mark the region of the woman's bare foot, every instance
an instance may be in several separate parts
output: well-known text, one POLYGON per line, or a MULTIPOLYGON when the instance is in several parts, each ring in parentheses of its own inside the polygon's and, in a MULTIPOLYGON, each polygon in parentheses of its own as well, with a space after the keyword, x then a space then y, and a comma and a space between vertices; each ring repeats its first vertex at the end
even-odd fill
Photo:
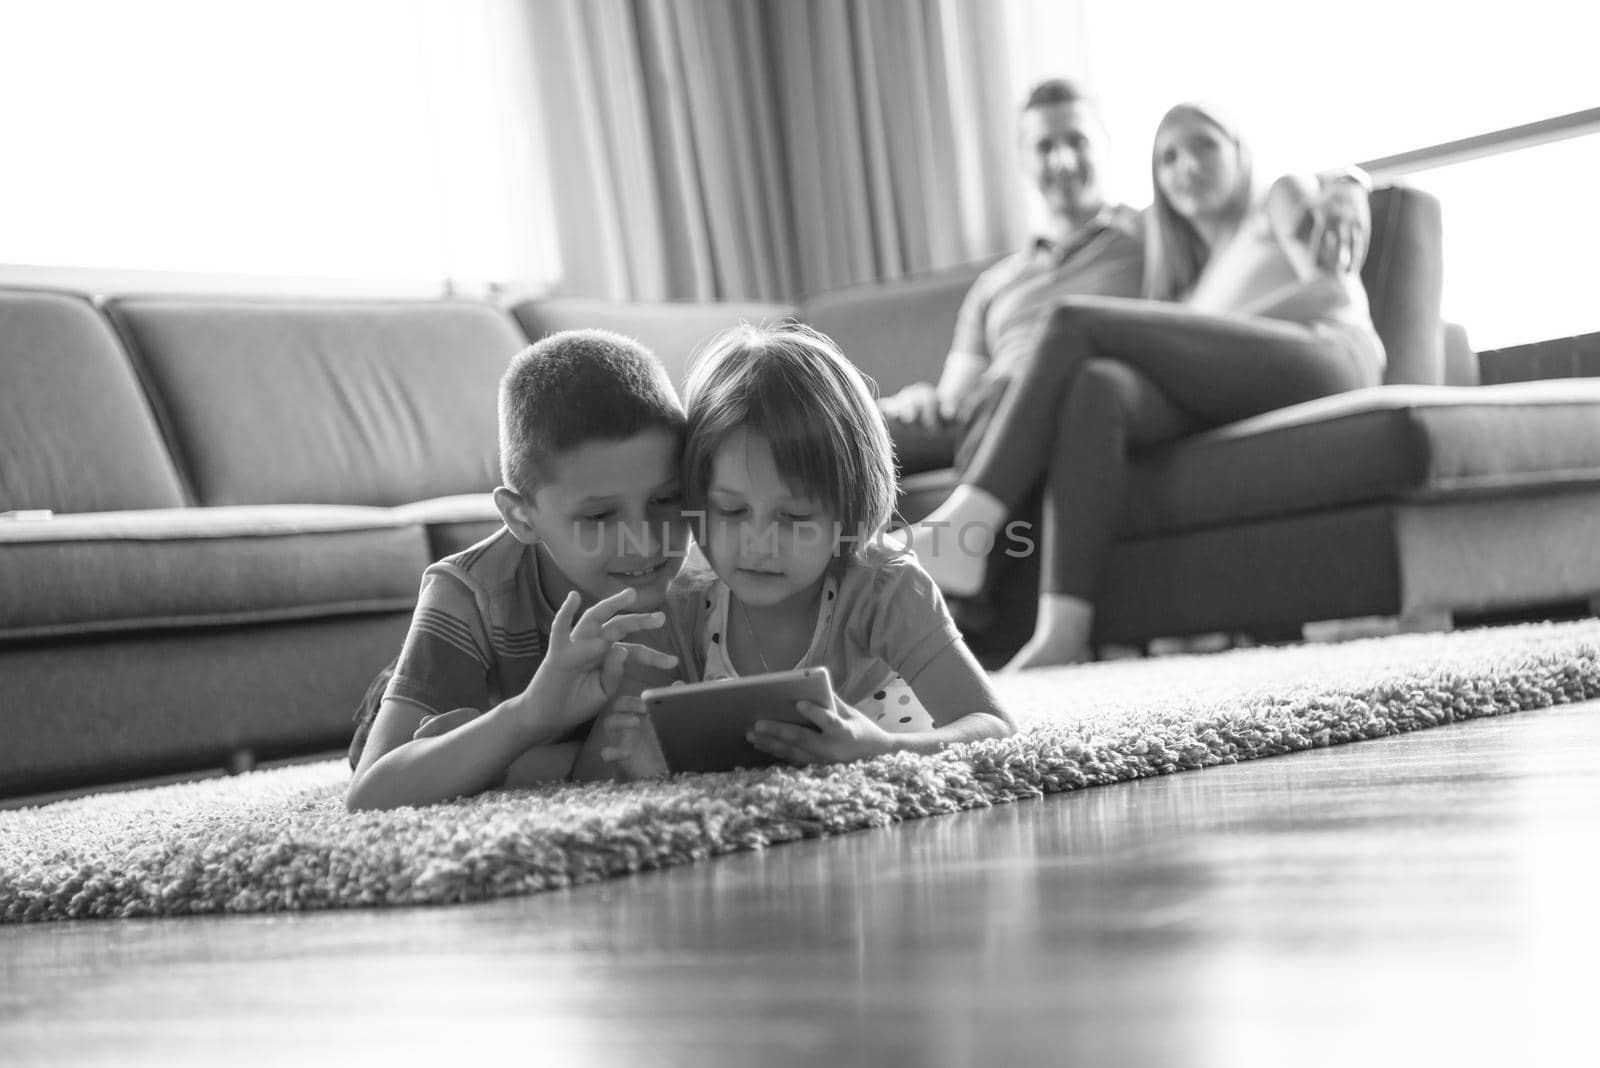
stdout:
POLYGON ((1030 669, 1086 662, 1092 659, 1090 644, 1093 620, 1093 607, 1090 602, 1073 596, 1054 594, 1041 594, 1034 635, 1002 669, 1006 673, 1030 669))

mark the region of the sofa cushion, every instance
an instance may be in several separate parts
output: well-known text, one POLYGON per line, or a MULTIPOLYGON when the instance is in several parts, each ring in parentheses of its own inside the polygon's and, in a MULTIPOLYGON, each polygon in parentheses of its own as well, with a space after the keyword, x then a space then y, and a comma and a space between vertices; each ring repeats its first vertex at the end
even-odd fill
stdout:
POLYGON ((478 302, 253 301, 138 297, 110 300, 106 306, 146 371, 159 414, 168 421, 178 460, 189 473, 199 502, 208 505, 284 503, 390 505, 418 499, 492 489, 498 481, 496 401, 499 378, 515 352, 526 344, 508 315, 478 302))
POLYGON ((39 291, 0 290, 0 511, 49 510, 64 513, 181 506, 185 500, 179 479, 133 369, 110 326, 85 297, 39 291))
POLYGON ((262 622, 405 609, 414 604, 422 571, 430 561, 424 529, 385 509, 312 506, 192 508, 60 516, 47 520, 0 520, 0 641, 196 626, 262 622))
POLYGON ((1343 394, 1276 411, 1202 434, 1145 457, 1132 467, 1121 527, 1123 534, 1148 535, 1335 508, 1380 500, 1509 495, 1561 486, 1600 486, 1600 378, 1469 388, 1438 386, 1382 387, 1343 394))
POLYGON ((616 301, 575 297, 548 297, 520 301, 510 309, 527 337, 535 341, 560 330, 596 328, 610 330, 638 340, 664 363, 673 381, 681 387, 691 358, 702 344, 717 332, 747 320, 753 325, 796 316, 793 305, 755 302, 680 302, 616 301))

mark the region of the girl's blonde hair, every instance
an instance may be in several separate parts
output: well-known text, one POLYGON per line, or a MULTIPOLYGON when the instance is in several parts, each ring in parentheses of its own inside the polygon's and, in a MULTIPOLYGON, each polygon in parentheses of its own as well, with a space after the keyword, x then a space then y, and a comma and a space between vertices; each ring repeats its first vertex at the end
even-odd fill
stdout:
POLYGON ((1249 210, 1254 198, 1254 180, 1251 154, 1236 125, 1222 112, 1210 105, 1186 102, 1173 106, 1163 117, 1152 140, 1151 165, 1153 200, 1144 229, 1145 244, 1143 294, 1148 299, 1175 301, 1185 297, 1198 279, 1209 257, 1209 251, 1191 222, 1176 211, 1162 190, 1156 175, 1159 132, 1180 115, 1194 116, 1214 127, 1235 146, 1238 155, 1240 179, 1231 207, 1236 208, 1241 217, 1249 210))
POLYGON ((693 359, 684 389, 688 418, 683 467, 685 494, 690 509, 705 509, 715 454, 726 439, 740 427, 759 432, 768 439, 779 474, 795 489, 824 503, 858 553, 884 529, 894 509, 896 494, 892 443, 874 398, 875 386, 825 334, 791 320, 769 325, 741 324, 714 337, 693 359))

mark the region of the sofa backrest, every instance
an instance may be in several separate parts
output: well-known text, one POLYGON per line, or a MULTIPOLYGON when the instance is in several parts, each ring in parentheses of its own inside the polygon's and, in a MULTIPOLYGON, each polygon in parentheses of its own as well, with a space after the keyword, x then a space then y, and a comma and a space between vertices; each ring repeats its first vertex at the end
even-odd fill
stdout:
POLYGON ((492 489, 498 482, 496 399, 499 379, 512 356, 526 343, 508 315, 487 304, 468 301, 246 301, 201 298, 123 297, 105 303, 146 382, 173 453, 201 505, 296 503, 386 505, 492 489))
POLYGON ((992 260, 895 280, 856 285, 813 297, 802 304, 799 314, 805 322, 834 339, 846 356, 876 381, 881 395, 887 396, 916 381, 937 381, 949 350, 962 300, 978 275, 992 260))
POLYGON ((45 291, 0 290, 0 511, 45 510, 66 513, 173 507, 185 504, 181 481, 132 367, 110 326, 85 297, 45 291))
POLYGON ((595 298, 547 297, 518 301, 510 310, 528 338, 536 341, 555 332, 570 329, 607 329, 634 339, 652 351, 666 367, 674 383, 681 388, 690 362, 698 348, 717 332, 745 321, 756 324, 794 317, 798 312, 792 304, 754 302, 686 302, 614 301, 595 298))
POLYGON ((1385 381, 1389 384, 1440 384, 1446 381, 1445 357, 1441 305, 1443 266, 1441 209, 1438 199, 1425 192, 1398 184, 1375 188, 1371 200, 1372 231, 1369 252, 1360 274, 1369 298, 1374 325, 1385 346, 1388 359, 1385 381))
POLYGON ((885 396, 914 381, 937 379, 950 344, 961 301, 986 262, 898 280, 857 285, 822 294, 796 305, 753 302, 629 302, 577 297, 547 297, 522 300, 511 309, 527 337, 535 340, 562 329, 603 328, 633 337, 654 351, 680 386, 693 355, 716 332, 744 321, 758 324, 793 317, 832 337, 851 360, 874 378, 885 396))
MULTIPOLYGON (((948 352, 962 300, 989 260, 907 278, 860 284, 810 297, 795 307, 776 304, 629 302, 570 297, 539 298, 521 301, 512 310, 525 333, 533 340, 560 329, 602 326, 636 338, 655 350, 680 384, 692 352, 716 331, 744 319, 754 322, 793 315, 836 340, 844 354, 875 379, 883 396, 916 381, 936 381, 948 352)), ((1388 384, 1440 384, 1447 381, 1444 325, 1441 318, 1442 268, 1442 227, 1439 201, 1429 193, 1400 184, 1375 188, 1371 199, 1372 231, 1369 253, 1361 271, 1376 328, 1388 352, 1388 384)), ((1449 381, 1468 382, 1468 376, 1453 368, 1449 381)))

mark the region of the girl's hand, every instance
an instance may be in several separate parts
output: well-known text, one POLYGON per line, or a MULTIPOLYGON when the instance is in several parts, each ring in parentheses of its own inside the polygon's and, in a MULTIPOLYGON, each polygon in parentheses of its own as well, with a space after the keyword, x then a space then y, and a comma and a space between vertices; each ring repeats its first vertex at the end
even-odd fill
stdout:
POLYGON ((883 754, 894 749, 890 736, 872 720, 834 694, 831 709, 807 701, 798 702, 796 707, 818 730, 772 721, 761 721, 755 724, 747 736, 751 746, 796 765, 845 762, 883 754))
POLYGON ((620 613, 637 595, 631 587, 595 603, 573 624, 580 600, 576 591, 568 595, 553 619, 547 652, 526 693, 542 726, 556 734, 593 718, 618 690, 626 663, 631 657, 656 668, 671 669, 677 664, 677 656, 620 640, 637 631, 662 627, 666 621, 664 612, 620 613))

